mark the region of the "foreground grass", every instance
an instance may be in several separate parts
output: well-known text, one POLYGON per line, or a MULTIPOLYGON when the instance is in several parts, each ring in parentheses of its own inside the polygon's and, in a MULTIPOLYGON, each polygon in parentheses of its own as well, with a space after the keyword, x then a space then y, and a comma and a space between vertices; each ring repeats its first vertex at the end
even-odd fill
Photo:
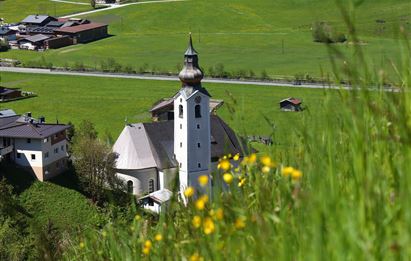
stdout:
MULTIPOLYGON (((61 122, 71 121, 76 125, 84 119, 88 119, 94 123, 100 134, 109 133, 115 138, 119 135, 125 124, 125 118, 129 122, 141 122, 150 120, 149 110, 154 102, 165 97, 170 97, 181 87, 179 82, 158 81, 123 79, 109 79, 94 77, 56 76, 9 73, 2 73, 2 85, 21 88, 39 94, 36 98, 1 104, 1 108, 10 108, 19 113, 24 113, 30 111, 35 115, 45 115, 48 122, 55 122, 57 118, 61 122)), ((223 99, 226 103, 217 113, 231 125, 239 134, 260 135, 269 135, 274 134, 277 142, 286 143, 289 131, 299 128, 298 123, 302 118, 302 114, 305 114, 321 118, 325 109, 323 105, 324 91, 320 89, 313 89, 222 84, 204 84, 215 99, 223 99), (279 110, 278 101, 291 96, 301 98, 307 110, 302 113, 285 113, 279 110), (234 115, 231 109, 236 110, 234 115), (263 118, 269 119, 269 123, 263 118), (274 130, 271 124, 275 125, 274 130)), ((339 103, 337 99, 332 108, 337 108, 339 103)), ((324 121, 320 126, 326 126, 328 122, 324 121)), ((337 95, 336 90, 329 93, 337 95)))
MULTIPOLYGON (((317 21, 327 21, 345 32, 341 17, 335 5, 334 0, 318 1, 257 0, 252 2, 245 0, 230 1, 226 0, 193 0, 183 2, 137 5, 93 14, 86 17, 96 21, 109 23, 112 37, 89 44, 72 46, 56 50, 50 50, 42 54, 24 51, 11 51, 0 54, 5 57, 20 59, 25 62, 40 61, 44 58, 55 66, 64 66, 73 67, 82 63, 86 67, 100 69, 101 64, 112 58, 123 67, 127 66, 137 71, 142 70, 176 73, 182 62, 181 54, 186 46, 188 32, 192 31, 194 35, 195 45, 201 56, 201 64, 208 74, 209 68, 222 63, 225 70, 236 75, 253 72, 258 77, 265 70, 273 77, 304 75, 325 77, 331 73, 329 65, 329 55, 324 45, 312 41, 311 25, 317 21)), ((358 11, 357 21, 362 37, 364 50, 370 54, 371 60, 377 67, 389 68, 390 60, 398 61, 400 52, 395 46, 392 32, 395 25, 401 25, 407 30, 411 30, 410 15, 411 3, 406 0, 393 0, 365 1, 358 11)), ((352 44, 337 45, 341 52, 347 53, 355 49, 352 44)))

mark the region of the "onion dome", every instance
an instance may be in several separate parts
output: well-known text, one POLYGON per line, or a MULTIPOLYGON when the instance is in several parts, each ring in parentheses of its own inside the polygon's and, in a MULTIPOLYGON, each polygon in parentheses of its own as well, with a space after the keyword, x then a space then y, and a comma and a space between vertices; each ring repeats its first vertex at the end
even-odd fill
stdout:
POLYGON ((180 73, 179 74, 179 78, 183 84, 183 88, 185 86, 193 86, 200 85, 203 78, 203 73, 199 67, 198 62, 198 54, 194 48, 192 42, 192 37, 190 32, 189 43, 189 45, 185 53, 184 58, 184 66, 180 73))

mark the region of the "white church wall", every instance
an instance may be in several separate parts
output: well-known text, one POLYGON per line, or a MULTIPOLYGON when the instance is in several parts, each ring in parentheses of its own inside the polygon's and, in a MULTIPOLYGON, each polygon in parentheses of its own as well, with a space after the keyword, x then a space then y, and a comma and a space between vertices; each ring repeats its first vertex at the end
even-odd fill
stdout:
POLYGON ((149 168, 151 169, 133 170, 119 170, 118 174, 117 175, 126 185, 128 181, 133 181, 133 194, 137 195, 141 195, 146 194, 150 192, 149 190, 150 180, 153 180, 154 184, 154 189, 153 191, 159 190, 158 181, 158 176, 157 169, 153 168, 149 168))

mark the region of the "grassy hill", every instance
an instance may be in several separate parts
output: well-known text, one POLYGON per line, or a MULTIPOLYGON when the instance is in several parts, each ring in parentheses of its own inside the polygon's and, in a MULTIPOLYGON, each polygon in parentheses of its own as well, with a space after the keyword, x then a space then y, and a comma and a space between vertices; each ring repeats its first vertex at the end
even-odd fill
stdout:
MULTIPOLYGON (((49 0, 38 0, 34 1, 20 0, 5 0, 0 2, 0 17, 4 18, 6 23, 12 23, 19 22, 24 19, 27 15, 32 14, 48 14, 54 16, 61 16, 67 14, 90 10, 92 6, 88 5, 80 5, 65 3, 57 2, 53 2, 49 0)), ((84 0, 77 0, 76 2, 88 3, 88 1, 84 0)))
MULTIPOLYGON (((44 58, 56 66, 74 66, 77 62, 91 68, 100 68, 102 63, 111 58, 124 67, 128 66, 136 70, 142 69, 165 72, 178 72, 177 67, 181 66, 181 54, 186 47, 188 31, 193 31, 195 46, 201 54, 201 63, 206 72, 217 64, 223 64, 226 71, 236 74, 243 71, 248 73, 251 69, 256 76, 265 70, 272 76, 306 74, 317 76, 329 73, 329 59, 327 48, 322 44, 313 42, 311 27, 315 21, 326 21, 342 32, 347 33, 339 11, 334 0, 321 1, 315 0, 308 1, 262 0, 251 1, 241 0, 234 1, 220 0, 192 0, 182 2, 135 5, 94 14, 86 17, 92 20, 109 23, 112 37, 91 44, 73 46, 57 50, 51 50, 42 54, 23 51, 12 51, 1 54, 5 57, 19 58, 25 61, 39 61, 44 58)), ((406 30, 410 30, 411 4, 408 0, 396 0, 380 1, 366 1, 357 8, 356 23, 362 38, 365 52, 370 55, 372 63, 378 67, 390 67, 389 59, 397 60, 399 53, 398 49, 393 47, 395 42, 393 33, 396 26, 402 25, 406 30)), ((344 53, 349 53, 354 47, 349 44, 337 44, 338 48, 344 53)))
MULTIPOLYGON (((150 120, 149 110, 154 102, 165 97, 170 97, 181 87, 179 82, 158 81, 123 79, 111 79, 92 77, 36 75, 26 74, 2 73, 3 85, 11 87, 19 87, 25 90, 37 93, 39 97, 9 103, 1 104, 1 108, 10 108, 19 113, 30 111, 35 115, 44 115, 49 122, 53 122, 58 118, 60 122, 72 121, 75 125, 84 119, 88 119, 95 123, 96 127, 100 134, 110 133, 115 139, 124 127, 126 117, 131 122, 140 122, 150 120)), ((204 84, 214 99, 223 99, 226 103, 217 113, 241 134, 270 135, 273 130, 263 117, 266 117, 275 124, 275 136, 284 143, 290 131, 298 128, 298 123, 305 117, 322 117, 324 110, 322 102, 325 94, 324 90, 313 89, 224 84, 204 84), (279 101, 290 96, 301 98, 307 110, 302 113, 286 113, 279 110, 279 101), (229 108, 233 108, 235 113, 230 112, 229 108)), ((338 96, 336 91, 329 91, 330 95, 338 96)), ((335 107, 340 103, 336 98, 335 107)))

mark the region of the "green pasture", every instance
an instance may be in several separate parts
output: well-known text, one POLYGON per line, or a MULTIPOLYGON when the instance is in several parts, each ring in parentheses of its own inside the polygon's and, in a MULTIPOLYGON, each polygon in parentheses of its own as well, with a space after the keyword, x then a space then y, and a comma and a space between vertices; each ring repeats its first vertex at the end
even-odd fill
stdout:
MULTIPOLYGON (((346 33, 339 10, 333 0, 321 1, 314 0, 310 1, 260 0, 253 1, 239 0, 235 1, 221 0, 193 0, 182 2, 135 5, 97 13, 87 16, 91 20, 110 24, 109 31, 112 37, 88 44, 72 46, 56 50, 50 50, 44 53, 21 51, 10 51, 0 56, 19 59, 27 63, 44 59, 56 66, 72 67, 76 64, 83 64, 87 67, 101 69, 101 64, 111 58, 123 67, 128 66, 137 71, 141 68, 150 71, 176 73, 182 62, 182 56, 187 44, 188 32, 192 31, 196 48, 200 53, 200 63, 207 75, 210 67, 223 63, 226 72, 252 71, 257 77, 265 70, 271 77, 303 75, 318 76, 330 74, 329 61, 329 53, 325 45, 313 42, 311 27, 315 21, 326 21, 342 32, 346 33)), ((356 24, 361 37, 363 49, 370 56, 370 64, 376 68, 391 69, 391 61, 397 62, 400 51, 395 46, 395 29, 402 25, 405 30, 411 29, 411 2, 404 0, 375 1, 367 0, 356 11, 356 24)), ((344 53, 350 53, 354 47, 352 43, 334 45, 344 53)), ((75 9, 81 6, 71 5, 75 9)), ((7 13, 2 15, 8 17, 7 13)))
MULTIPOLYGON (((20 0, 5 0, 0 2, 0 17, 4 18, 6 23, 14 23, 19 22, 24 19, 27 15, 34 14, 46 14, 54 16, 61 16, 65 15, 84 11, 91 10, 91 6, 83 5, 71 4, 67 3, 53 2, 49 0, 38 0, 34 1, 20 0)), ((76 2, 89 2, 84 0, 76 0, 76 2)))
MULTIPOLYGON (((125 120, 131 123, 149 121, 151 116, 148 111, 153 103, 162 98, 171 96, 181 87, 179 82, 124 79, 114 79, 91 77, 79 77, 39 75, 8 73, 2 73, 2 86, 17 87, 37 93, 39 97, 1 104, 1 108, 10 108, 19 113, 30 111, 36 116, 45 115, 48 122, 55 122, 57 118, 61 122, 72 121, 75 125, 84 119, 92 120, 100 134, 109 133, 115 138, 119 135, 125 124, 125 120)), ((266 117, 274 126, 275 134, 279 140, 296 127, 304 115, 308 117, 321 117, 323 112, 322 101, 325 90, 296 88, 256 86, 250 85, 204 84, 214 98, 224 100, 225 104, 217 113, 241 134, 256 135, 271 135, 274 129, 264 118, 266 117), (297 97, 303 100, 303 104, 307 109, 301 113, 280 112, 278 102, 282 99, 290 96, 297 97), (233 108, 236 113, 231 113, 229 108, 233 108)), ((333 94, 337 91, 329 91, 333 94)))

